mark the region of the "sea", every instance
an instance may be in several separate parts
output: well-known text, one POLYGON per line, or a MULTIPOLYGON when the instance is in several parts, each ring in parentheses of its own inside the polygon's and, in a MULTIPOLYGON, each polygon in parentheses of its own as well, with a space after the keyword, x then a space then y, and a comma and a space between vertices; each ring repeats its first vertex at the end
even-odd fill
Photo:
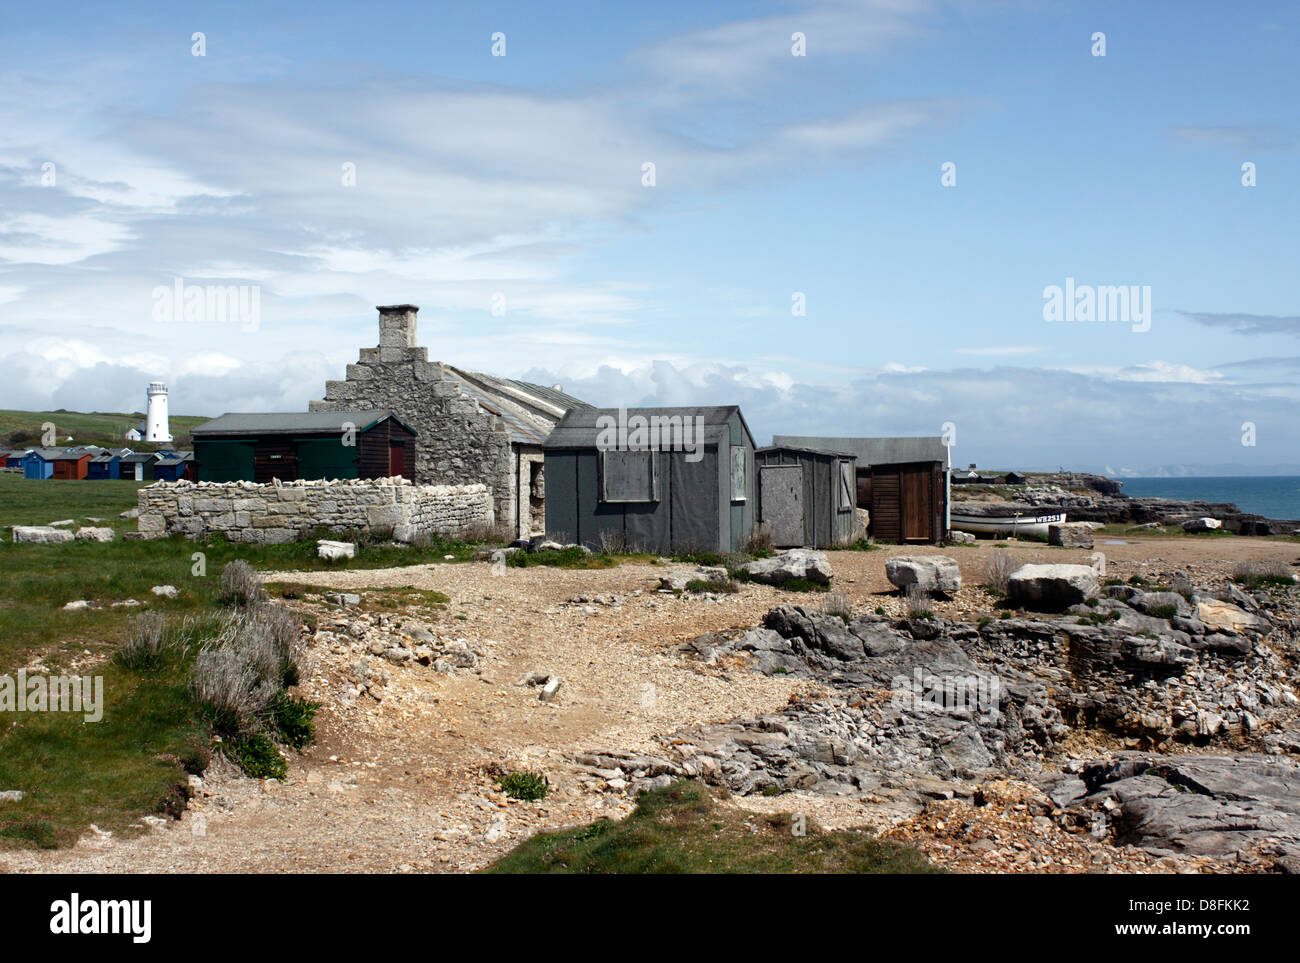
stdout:
POLYGON ((1161 497, 1182 500, 1197 500, 1234 503, 1240 510, 1275 519, 1292 520, 1300 519, 1300 476, 1224 476, 1220 477, 1139 477, 1123 479, 1122 493, 1133 497, 1161 497))

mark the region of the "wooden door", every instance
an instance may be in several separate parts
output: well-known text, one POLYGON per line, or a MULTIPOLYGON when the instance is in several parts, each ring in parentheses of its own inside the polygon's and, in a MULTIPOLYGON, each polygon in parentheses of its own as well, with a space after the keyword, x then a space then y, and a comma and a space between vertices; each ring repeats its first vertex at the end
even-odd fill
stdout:
POLYGON ((896 470, 882 469, 872 471, 870 520, 871 532, 876 541, 895 543, 901 541, 900 498, 900 476, 896 470))
POLYGON ((789 466, 764 466, 760 468, 760 501, 762 508, 763 521, 770 529, 773 545, 784 548, 804 545, 805 526, 803 500, 803 470, 800 465, 789 466))
POLYGON ((408 455, 408 448, 404 441, 390 440, 389 447, 389 476, 401 476, 410 480, 412 476, 408 455))
POLYGON ((932 501, 931 486, 932 473, 929 467, 911 466, 902 469, 901 474, 902 541, 928 541, 932 540, 931 505, 932 501))

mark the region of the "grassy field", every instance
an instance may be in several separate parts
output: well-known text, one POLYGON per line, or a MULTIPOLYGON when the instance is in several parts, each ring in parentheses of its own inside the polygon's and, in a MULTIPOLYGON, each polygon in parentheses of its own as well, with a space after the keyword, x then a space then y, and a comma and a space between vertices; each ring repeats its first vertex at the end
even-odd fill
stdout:
POLYGON ((135 522, 118 518, 121 512, 136 505, 136 490, 149 482, 107 479, 85 480, 26 479, 19 473, 0 472, 0 528, 6 529, 14 525, 46 525, 53 521, 73 518, 80 525, 96 525, 111 526, 119 530, 134 530, 135 522))
MULTIPOLYGON (((0 410, 0 447, 14 447, 38 444, 42 433, 42 423, 54 423, 57 434, 57 444, 63 445, 67 436, 72 436, 75 444, 96 444, 108 447, 130 447, 134 450, 152 450, 158 446, 142 442, 130 443, 123 441, 125 431, 138 425, 144 418, 144 413, 84 413, 60 411, 36 412, 17 410, 0 410)), ((188 443, 189 430, 210 419, 204 416, 169 415, 169 425, 177 446, 188 443)))
MULTIPOLYGON (((144 609, 112 605, 132 598, 180 623, 187 615, 202 620, 220 613, 219 582, 224 564, 239 558, 260 569, 374 568, 472 559, 477 545, 438 539, 418 547, 359 544, 356 559, 332 564, 316 558, 314 541, 272 546, 235 545, 222 540, 191 542, 177 537, 153 541, 73 542, 55 545, 13 544, 6 528, 0 528, 0 675, 13 675, 22 667, 51 674, 103 675, 105 712, 98 724, 69 713, 4 713, 0 718, 0 790, 22 790, 27 798, 0 809, 0 846, 69 845, 93 822, 103 829, 124 829, 142 814, 174 811, 193 758, 210 734, 187 699, 188 665, 180 664, 146 677, 119 668, 110 658, 124 640, 129 615, 144 609), (176 599, 159 598, 150 589, 164 583, 178 588, 176 599), (93 603, 89 610, 63 611, 63 605, 79 599, 93 603)), ((77 524, 89 524, 87 516, 102 518, 120 532, 134 530, 135 523, 117 517, 136 503, 137 482, 28 480, 0 473, 0 524, 5 526, 73 518, 77 524)))
POLYGON ((917 850, 882 841, 860 830, 823 831, 806 821, 803 835, 796 835, 796 818, 788 813, 762 816, 719 804, 712 790, 699 782, 684 782, 641 796, 634 812, 622 822, 601 819, 589 825, 529 839, 485 870, 490 873, 641 874, 752 873, 939 873, 917 850))

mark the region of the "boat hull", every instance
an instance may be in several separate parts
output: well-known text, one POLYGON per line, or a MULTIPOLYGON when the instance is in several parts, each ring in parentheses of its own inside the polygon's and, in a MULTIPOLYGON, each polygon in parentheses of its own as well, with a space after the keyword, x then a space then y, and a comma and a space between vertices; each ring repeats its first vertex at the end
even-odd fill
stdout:
POLYGON ((974 516, 953 512, 950 517, 950 527, 955 530, 965 531, 974 534, 1027 535, 1047 537, 1049 525, 1063 523, 1067 520, 1065 513, 1044 513, 1017 517, 999 516, 974 516))

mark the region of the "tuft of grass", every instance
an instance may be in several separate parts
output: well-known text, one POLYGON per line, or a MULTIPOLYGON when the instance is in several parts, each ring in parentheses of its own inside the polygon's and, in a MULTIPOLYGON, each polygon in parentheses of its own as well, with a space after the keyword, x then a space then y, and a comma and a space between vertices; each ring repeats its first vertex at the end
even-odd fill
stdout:
POLYGON ((1232 577, 1234 581, 1251 590, 1270 588, 1293 587, 1296 583, 1287 565, 1278 560, 1253 560, 1238 562, 1233 566, 1232 577))
POLYGON ((614 567, 618 564, 618 559, 610 555, 598 553, 588 553, 579 546, 571 546, 561 549, 550 549, 530 553, 521 551, 510 554, 506 561, 507 566, 514 567, 549 566, 570 569, 598 569, 614 567))
POLYGON ((985 563, 983 575, 983 584, 991 591, 1002 595, 1006 594, 1010 575, 1020 567, 1016 559, 1006 553, 994 553, 985 563))
POLYGON ((543 798, 549 793, 549 781, 544 774, 528 770, 508 771, 498 777, 498 784, 502 791, 512 798, 530 801, 535 801, 543 798))
POLYGON ((823 831, 809 820, 800 820, 790 814, 756 815, 722 804, 704 784, 691 780, 641 795, 633 813, 620 823, 605 819, 572 829, 533 837, 484 870, 489 873, 673 874, 720 873, 938 873, 915 849, 883 841, 861 830, 823 831), (806 832, 797 836, 800 825, 806 832))

